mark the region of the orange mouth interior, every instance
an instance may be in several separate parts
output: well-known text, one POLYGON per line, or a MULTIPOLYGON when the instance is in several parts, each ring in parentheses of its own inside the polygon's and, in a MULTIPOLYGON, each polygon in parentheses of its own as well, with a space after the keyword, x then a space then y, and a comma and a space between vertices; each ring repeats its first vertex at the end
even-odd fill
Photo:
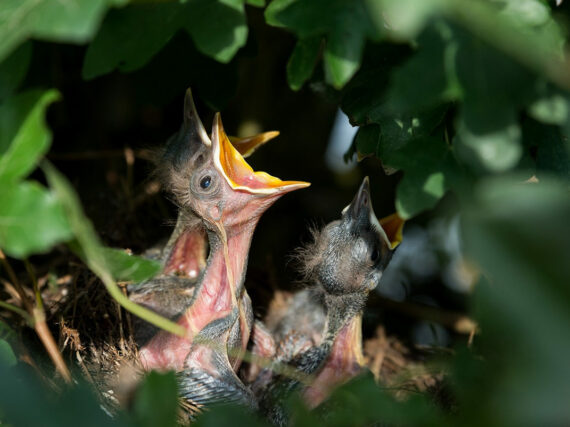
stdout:
POLYGON ((238 150, 234 147, 226 134, 223 128, 219 114, 216 114, 212 135, 212 139, 214 146, 214 154, 216 158, 216 163, 229 184, 234 189, 241 189, 249 192, 269 194, 279 192, 304 188, 310 185, 309 183, 300 181, 285 181, 261 171, 255 172, 245 160, 238 150))

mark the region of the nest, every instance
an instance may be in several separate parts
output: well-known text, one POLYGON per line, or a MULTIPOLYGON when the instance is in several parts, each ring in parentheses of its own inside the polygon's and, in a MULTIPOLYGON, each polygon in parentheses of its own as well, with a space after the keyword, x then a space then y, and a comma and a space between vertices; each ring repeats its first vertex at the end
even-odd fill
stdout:
MULTIPOLYGON (((42 295, 47 322, 69 367, 93 385, 104 407, 111 413, 121 407, 128 407, 143 371, 139 363, 137 347, 134 340, 131 315, 112 299, 100 281, 82 263, 60 259, 56 269, 68 271, 56 279, 57 286, 50 286, 50 279, 47 274, 38 280, 42 295)), ((442 387, 443 373, 430 369, 426 363, 426 352, 408 347, 397 337, 387 335, 384 326, 378 325, 373 336, 365 340, 363 346, 366 365, 374 375, 379 385, 390 391, 400 400, 413 393, 428 391, 436 396, 442 387)), ((273 299, 267 310, 283 310, 291 293, 275 290, 273 299)), ((45 369, 39 369, 49 381, 55 376, 45 369)), ((24 326, 15 324, 16 318, 11 318, 11 323, 16 326, 24 326)), ((37 358, 36 351, 31 359, 31 364, 37 358)), ((122 283, 121 287, 126 294, 126 284, 122 283)), ((50 271, 55 269, 51 263, 50 271)), ((44 362, 41 366, 50 366, 44 362)))

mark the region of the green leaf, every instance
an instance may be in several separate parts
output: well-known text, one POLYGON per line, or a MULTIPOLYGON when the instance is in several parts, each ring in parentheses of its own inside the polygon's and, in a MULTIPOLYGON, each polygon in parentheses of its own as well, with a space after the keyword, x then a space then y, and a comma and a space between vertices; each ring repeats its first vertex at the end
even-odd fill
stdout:
POLYGON ((127 426, 127 422, 122 422, 120 414, 113 418, 103 411, 96 396, 86 383, 80 381, 57 393, 52 389, 41 383, 38 375, 27 367, 19 366, 8 368, 0 364, 0 376, 2 380, 0 387, 0 411, 2 415, 2 422, 12 426, 74 426, 80 424, 86 427, 127 426))
POLYGON ((496 123, 502 112, 495 110, 496 116, 491 119, 489 116, 483 118, 470 115, 471 111, 467 110, 459 122, 457 132, 457 138, 453 141, 457 148, 458 156, 468 163, 476 170, 486 170, 492 172, 502 172, 513 168, 519 161, 523 153, 521 143, 521 131, 513 112, 503 112, 502 122, 496 123), (492 120, 493 124, 489 125, 492 120))
POLYGON ((570 97, 562 93, 551 88, 544 90, 545 93, 533 102, 528 108, 528 112, 530 116, 539 121, 548 124, 554 124, 559 125, 563 124, 570 119, 570 97))
POLYGON ((380 0, 380 4, 388 27, 392 37, 401 40, 409 40, 415 38, 422 30, 431 17, 445 10, 446 2, 441 0, 424 0, 420 1, 414 0, 380 0))
POLYGON ((361 158, 371 155, 377 155, 380 136, 380 126, 376 124, 373 124, 365 126, 361 126, 358 130, 355 136, 354 143, 356 150, 361 158))
POLYGON ((350 425, 361 426, 378 424, 385 425, 442 426, 446 425, 445 420, 441 412, 425 395, 419 394, 400 402, 376 384, 373 377, 369 374, 358 377, 335 390, 328 402, 324 404, 320 411, 329 422, 327 425, 336 426, 350 425))
POLYGON ((141 67, 151 60, 179 30, 185 30, 191 35, 198 50, 222 63, 226 63, 231 60, 239 48, 246 44, 247 28, 242 0, 189 0, 183 4, 173 3, 133 4, 120 10, 112 10, 105 19, 99 32, 88 48, 83 68, 83 78, 90 79, 117 69, 126 72, 132 71, 141 67))
POLYGON ((459 190, 466 188, 469 184, 467 177, 458 164, 450 147, 442 139, 426 138, 417 138, 406 144, 403 148, 388 154, 383 160, 386 165, 404 170, 404 175, 397 188, 396 207, 401 217, 405 219, 410 218, 427 209, 433 208, 449 188, 455 188, 459 190))
POLYGON ((26 176, 32 170, 36 167, 38 161, 48 149, 51 141, 51 134, 45 123, 44 114, 48 105, 59 98, 58 92, 54 90, 44 92, 40 91, 29 91, 9 99, 0 106, 0 183, 6 184, 26 176))
POLYGON ((463 94, 463 104, 461 118, 457 127, 457 135, 458 155, 474 169, 493 172, 502 172, 513 168, 522 157, 521 133, 517 120, 517 110, 533 98, 533 89, 536 78, 524 68, 486 44, 479 41, 472 36, 459 32, 459 46, 456 58, 457 75, 463 94))
POLYGON ((362 0, 274 0, 267 8, 265 13, 266 21, 271 25, 286 28, 293 32, 301 39, 324 36, 326 40, 324 54, 326 80, 336 88, 342 88, 359 68, 366 40, 379 40, 382 30, 382 22, 378 22, 376 14, 377 9, 374 3, 362 0))
POLYGON ((40 0, 3 0, 0 4, 0 62, 10 54, 16 47, 29 38, 36 38, 46 40, 73 43, 83 43, 90 39, 96 30, 103 15, 110 3, 119 3, 106 0, 74 0, 62 1, 40 0))
POLYGON ((133 406, 133 415, 138 426, 176 426, 178 406, 177 385, 174 372, 161 373, 152 371, 148 374, 138 388, 133 406))
POLYGON ((168 41, 181 26, 183 21, 181 15, 182 6, 176 3, 158 4, 134 4, 121 9, 111 10, 107 15, 99 31, 87 50, 83 70, 83 78, 90 79, 117 69, 126 72, 134 70, 146 64, 168 41))
POLYGON ((229 425, 259 427, 265 427, 269 425, 253 414, 245 408, 235 405, 220 405, 203 412, 192 425, 199 427, 215 427, 229 425))
POLYGON ((444 101, 457 99, 461 97, 461 88, 458 81, 454 64, 458 48, 458 44, 454 37, 452 26, 439 19, 431 25, 422 33, 417 42, 418 46, 416 53, 401 66, 396 68, 392 74, 392 79, 387 96, 389 105, 396 111, 416 111, 439 104, 444 101))
POLYGON ((264 7, 265 5, 265 0, 246 0, 246 3, 249 5, 256 7, 264 7))
POLYGON ((8 255, 18 258, 22 258, 34 253, 45 252, 57 243, 68 240, 73 236, 61 205, 56 197, 39 184, 28 181, 24 182, 0 186, 0 233, 0 246, 8 255))
POLYGON ((0 339, 0 365, 7 366, 12 366, 16 364, 17 360, 12 349, 10 345, 6 340, 0 339))
POLYGON ((160 263, 155 261, 129 254, 123 250, 119 250, 105 247, 104 252, 106 263, 112 274, 115 280, 139 282, 150 278, 154 276, 160 271, 161 267, 160 263))
POLYGON ((570 181, 570 153, 565 145, 564 139, 561 130, 558 126, 551 126, 542 124, 532 120, 528 119, 523 122, 523 136, 524 144, 529 151, 535 150, 536 164, 536 174, 539 179, 545 174, 557 174, 560 178, 565 179, 570 181))
POLYGON ((11 341, 16 338, 16 334, 7 324, 2 321, 0 321, 0 339, 2 339, 10 342, 11 341))
POLYGON ((320 50, 322 39, 318 36, 298 40, 294 50, 287 64, 287 77, 288 83, 292 90, 296 91, 300 89, 303 85, 311 76, 317 61, 320 50))
POLYGON ((245 45, 248 33, 248 29, 242 0, 189 0, 186 5, 187 9, 187 20, 184 27, 191 35, 199 51, 223 63, 229 62, 237 52, 239 48, 245 45))
POLYGON ((496 425, 563 425, 570 417, 566 396, 570 395, 569 369, 570 346, 567 327, 570 322, 570 290, 568 286, 570 247, 570 222, 570 201, 567 184, 543 177, 538 184, 523 184, 524 176, 513 176, 485 180, 477 188, 475 200, 463 211, 463 239, 468 256, 489 280, 480 283, 477 289, 475 315, 483 332, 477 343, 485 361, 482 372, 468 384, 462 384, 464 391, 460 407, 471 406, 474 396, 478 399, 477 406, 458 421, 457 426, 468 422, 470 416, 487 414, 487 418, 494 420, 496 425))
POLYGON ((0 62, 0 101, 12 95, 25 78, 32 55, 32 48, 31 41, 22 45, 8 57, 4 61, 0 62))

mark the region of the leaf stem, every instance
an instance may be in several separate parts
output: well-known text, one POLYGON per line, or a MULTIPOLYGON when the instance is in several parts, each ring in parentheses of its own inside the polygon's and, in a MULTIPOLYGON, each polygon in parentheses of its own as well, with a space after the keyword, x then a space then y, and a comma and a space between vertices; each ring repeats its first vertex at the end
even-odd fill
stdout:
POLYGON ((28 314, 25 310, 21 308, 0 300, 0 307, 11 311, 19 315, 25 319, 25 320, 29 325, 29 326, 33 327, 34 320, 33 317, 28 314))
POLYGON ((14 287, 18 293, 28 313, 32 314, 33 307, 28 298, 15 273, 7 259, 3 251, 0 248, 0 262, 4 267, 14 287))
POLYGON ((25 266, 32 283, 35 296, 37 309, 44 310, 43 302, 39 288, 36 276, 34 272, 33 267, 30 263, 27 257, 24 261, 25 266))

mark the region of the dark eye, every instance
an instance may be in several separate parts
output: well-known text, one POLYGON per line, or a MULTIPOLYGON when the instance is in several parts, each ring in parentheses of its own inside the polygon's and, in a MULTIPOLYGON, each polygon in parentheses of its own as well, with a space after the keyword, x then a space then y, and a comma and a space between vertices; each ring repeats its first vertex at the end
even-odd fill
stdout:
POLYGON ((377 260, 379 256, 379 252, 377 248, 374 248, 371 255, 371 261, 373 262, 377 261, 377 260))
POLYGON ((207 189, 210 187, 212 180, 210 176, 208 175, 207 175, 200 180, 200 187, 203 189, 207 189))

